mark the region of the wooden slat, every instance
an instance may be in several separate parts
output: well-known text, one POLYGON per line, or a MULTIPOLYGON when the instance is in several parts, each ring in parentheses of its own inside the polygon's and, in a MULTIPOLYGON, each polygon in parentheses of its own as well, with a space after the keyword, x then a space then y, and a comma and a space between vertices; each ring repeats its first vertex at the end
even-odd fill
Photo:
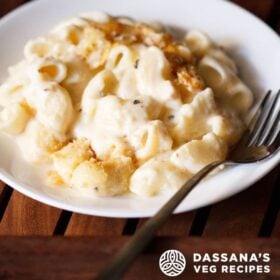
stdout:
POLYGON ((241 6, 247 10, 248 10, 251 12, 264 20, 267 20, 271 13, 274 6, 274 0, 234 0, 231 2, 233 2, 241 6))
POLYGON ((4 190, 5 184, 4 182, 0 181, 0 196, 2 192, 4 190))
POLYGON ((2 191, 5 185, 5 183, 1 181, 0 182, 0 193, 2 191))
POLYGON ((278 34, 280 34, 280 1, 278 0, 276 2, 276 4, 274 8, 275 9, 270 23, 273 28, 275 29, 278 34))
POLYGON ((275 29, 278 34, 280 34, 280 20, 277 24, 276 29, 275 29))
MULTIPOLYGON (((104 234, 108 235, 113 234, 119 234, 122 232, 125 222, 124 220, 117 220, 91 217, 75 214, 71 218, 69 226, 66 231, 66 235, 95 235, 104 234)), ((158 233, 160 235, 175 235, 179 236, 187 234, 189 232, 193 219, 194 213, 187 213, 184 214, 173 216, 170 220, 158 233)), ((264 19, 268 19, 272 12, 273 0, 262 1, 250 0, 236 0, 234 1, 264 19)), ((0 234, 6 230, 12 230, 16 234, 21 231, 27 232, 25 234, 30 234, 32 230, 22 230, 20 225, 14 226, 3 226, 7 219, 8 215, 13 216, 10 209, 16 205, 18 199, 13 199, 19 195, 17 194, 12 197, 11 203, 8 208, 8 213, 4 218, 2 222, 2 232, 0 226, 0 234)), ((8 12, 8 11, 25 2, 24 0, 2 0, 0 8, 0 16, 8 12)), ((39 214, 53 212, 45 209, 41 204, 42 209, 38 211, 39 214)), ((50 233, 55 223, 54 221, 50 223, 53 225, 46 231, 42 229, 42 231, 50 233)), ((35 203, 33 200, 31 203, 26 202, 25 204, 30 206, 29 212, 38 212, 31 210, 31 205, 35 203)), ((242 211, 239 209, 239 214, 235 213, 235 218, 238 219, 238 216, 242 215, 242 211)), ((249 223, 248 228, 250 227, 255 233, 256 229, 249 223)), ((55 220, 57 221, 59 214, 56 210, 55 220)), ((242 200, 248 201, 250 195, 248 195, 242 200)), ((230 202, 233 204, 240 200, 236 198, 235 202, 230 202)), ((230 228, 234 222, 228 226, 228 231, 230 228)), ((25 209, 21 207, 21 209, 24 213, 25 209)), ((36 232, 40 233, 39 227, 36 232)), ((231 217, 227 216, 225 218, 231 219, 231 217)), ((259 212, 256 216, 260 217, 259 212)), ((140 227, 143 221, 140 221, 140 227)), ((43 221, 40 217, 38 220, 43 221)), ((256 224, 259 224, 259 219, 256 224)), ((1 191, 1 184, 0 186, 0 193, 1 191)), ((25 200, 27 198, 19 200, 25 200)), ((234 236, 234 230, 232 234, 234 236)), ((249 209, 253 210, 252 207, 249 209)))
POLYGON ((1 0, 0 3, 1 7, 0 5, 0 17, 6 14, 20 5, 26 2, 25 0, 1 0))
POLYGON ((126 221, 126 219, 119 219, 107 218, 87 216, 88 215, 73 214, 66 231, 64 235, 71 236, 92 236, 92 235, 96 236, 100 235, 105 236, 110 236, 121 235, 123 231, 126 221))
POLYGON ((0 181, 0 223, 2 219, 6 210, 8 204, 11 196, 13 192, 13 190, 4 183, 5 182, 0 181))
POLYGON ((52 235, 58 221, 61 211, 61 210, 45 205, 29 198, 19 193, 14 191, 4 215, 2 220, 0 224, 0 235, 52 235))
POLYGON ((276 187, 275 198, 275 204, 277 208, 278 206, 278 214, 276 218, 276 219, 272 233, 272 236, 275 237, 280 238, 280 177, 279 175, 278 180, 276 187))
POLYGON ((162 228, 158 231, 157 235, 160 236, 186 236, 189 234, 192 223, 195 215, 195 211, 191 211, 193 212, 190 212, 174 215, 168 220, 166 224, 162 226, 162 228))
POLYGON ((264 0, 266 1, 258 0, 232 0, 232 2, 233 2, 248 10, 268 23, 272 28, 276 30, 276 32, 280 34, 280 1, 278 0, 264 0))
POLYGON ((274 237, 280 238, 280 212, 278 212, 278 214, 275 224, 272 234, 273 238, 274 237))
MULTIPOLYGON (((195 215, 195 211, 191 211, 193 212, 190 212, 174 215, 170 217, 166 223, 158 230, 157 235, 158 236, 186 236, 189 234, 193 220, 195 215)), ((141 219, 138 224, 137 229, 141 228, 142 225, 148 220, 146 219, 141 219)))
POLYGON ((220 238, 221 237, 237 237, 241 238, 248 237, 257 237, 259 233, 263 220, 271 198, 272 191, 278 175, 279 168, 278 167, 256 184, 245 191, 233 197, 215 205, 213 207, 206 225, 203 236, 220 238))
POLYGON ((264 218, 260 231, 259 236, 262 237, 268 237, 272 235, 275 224, 277 220, 277 216, 279 212, 280 202, 280 165, 278 168, 278 176, 276 181, 275 184, 271 199, 264 218))
MULTIPOLYGON (((229 245, 229 240, 216 240, 201 238, 158 238, 154 240, 153 244, 148 251, 141 255, 131 267, 123 279, 127 280, 150 279, 167 279, 160 271, 158 265, 158 261, 162 252, 171 248, 178 249, 185 255, 187 262, 187 268, 180 277, 176 277, 176 279, 221 279, 225 280, 244 279, 252 279, 256 280, 263 279, 279 279, 280 275, 280 269, 279 265, 280 257, 280 244, 278 239, 266 240, 268 239, 231 240, 229 245), (201 253, 235 253, 244 252, 271 253, 271 258, 270 265, 272 269, 271 274, 232 274, 228 275, 224 274, 200 274, 194 275, 193 268, 192 256, 194 252, 201 253)), ((85 238, 65 238, 60 237, 50 238, 16 238, 9 237, 0 239, 0 279, 41 279, 39 280, 49 279, 78 280, 91 279, 105 266, 112 257, 128 239, 127 237, 117 237, 109 239, 107 237, 85 238)))

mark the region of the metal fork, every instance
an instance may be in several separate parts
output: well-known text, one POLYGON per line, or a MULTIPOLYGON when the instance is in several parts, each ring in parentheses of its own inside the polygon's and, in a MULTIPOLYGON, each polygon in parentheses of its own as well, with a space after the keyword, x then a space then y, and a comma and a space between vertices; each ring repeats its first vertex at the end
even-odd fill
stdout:
POLYGON ((158 211, 156 215, 148 220, 141 229, 137 231, 135 235, 126 243, 113 259, 95 279, 98 280, 113 280, 120 279, 128 267, 148 244, 152 239, 155 233, 166 221, 180 203, 203 178, 217 167, 223 165, 245 164, 264 160, 279 150, 280 142, 280 106, 279 102, 280 96, 280 89, 276 94, 272 95, 270 90, 265 96, 260 103, 258 110, 249 126, 251 128, 243 136, 236 148, 232 151, 227 160, 214 162, 208 165, 196 174, 180 188, 162 208, 158 211))

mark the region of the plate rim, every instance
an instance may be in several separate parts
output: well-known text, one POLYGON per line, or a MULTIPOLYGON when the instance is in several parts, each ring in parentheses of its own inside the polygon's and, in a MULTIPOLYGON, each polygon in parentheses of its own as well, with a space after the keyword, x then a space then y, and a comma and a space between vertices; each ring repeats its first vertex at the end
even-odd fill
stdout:
MULTIPOLYGON (((43 194, 39 194, 23 186, 27 185, 22 182, 18 182, 19 179, 15 178, 11 174, 6 175, 0 170, 0 179, 6 184, 10 186, 17 191, 35 200, 53 207, 73 212, 82 214, 106 217, 115 218, 143 218, 152 216, 152 213, 135 215, 135 213, 124 212, 117 209, 113 212, 109 212, 105 209, 88 208, 79 207, 75 205, 70 205, 70 203, 62 202, 55 198, 47 196, 43 194)), ((176 210, 174 213, 181 213, 190 211, 213 204, 217 202, 222 201, 239 193, 249 188, 267 174, 280 163, 280 153, 278 152, 273 158, 278 156, 278 159, 272 164, 263 170, 263 172, 258 173, 250 183, 246 183, 242 185, 242 189, 238 188, 235 190, 226 194, 222 197, 211 199, 206 203, 203 202, 199 203, 194 207, 176 210)), ((49 0, 36 0, 22 4, 4 16, 0 20, 0 30, 3 24, 4 25, 18 16, 25 13, 30 7, 41 4, 41 2, 46 2, 49 0)), ((233 7, 243 13, 247 14, 246 16, 252 17, 263 25, 267 30, 269 32, 275 36, 280 40, 279 34, 261 19, 249 11, 241 7, 235 3, 221 0, 210 0, 225 5, 233 7)))

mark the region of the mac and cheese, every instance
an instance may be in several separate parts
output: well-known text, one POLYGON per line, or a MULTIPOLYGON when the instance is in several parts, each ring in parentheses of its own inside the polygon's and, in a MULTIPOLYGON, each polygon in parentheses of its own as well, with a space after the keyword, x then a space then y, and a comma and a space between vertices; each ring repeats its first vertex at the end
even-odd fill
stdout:
POLYGON ((9 69, 9 77, 0 87, 0 131, 12 136, 19 146, 25 159, 34 164, 48 167, 48 184, 53 185, 92 190, 96 196, 106 196, 119 195, 130 191, 138 195, 149 196, 176 190, 196 172, 213 161, 225 159, 229 151, 239 140, 244 130, 243 117, 253 103, 252 91, 240 80, 237 68, 233 60, 204 34, 197 31, 190 31, 181 41, 177 41, 163 28, 133 21, 129 19, 113 17, 104 14, 90 13, 62 22, 47 35, 30 41, 25 45, 23 61, 9 69))

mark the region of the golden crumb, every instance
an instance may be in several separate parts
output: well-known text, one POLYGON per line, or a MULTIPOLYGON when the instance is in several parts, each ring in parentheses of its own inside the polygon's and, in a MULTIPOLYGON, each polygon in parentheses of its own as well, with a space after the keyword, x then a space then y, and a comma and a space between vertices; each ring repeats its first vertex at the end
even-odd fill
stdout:
POLYGON ((26 101, 22 101, 24 102, 21 102, 21 106, 25 109, 28 114, 33 117, 35 114, 36 113, 34 109, 29 106, 26 101))
POLYGON ((173 81, 174 85, 178 90, 181 94, 183 102, 186 103, 190 103, 195 95, 199 92, 205 89, 205 84, 204 82, 198 74, 196 70, 193 66, 189 65, 188 66, 184 66, 179 68, 177 71, 177 76, 173 81))
POLYGON ((129 181, 130 177, 134 171, 135 167, 131 158, 127 157, 120 157, 115 159, 111 159, 107 161, 102 162, 102 167, 103 165, 104 170, 108 175, 108 179, 106 183, 100 192, 100 195, 118 195, 127 192, 129 187, 129 181))
POLYGON ((47 179, 49 184, 55 186, 62 186, 66 183, 64 181, 58 173, 57 171, 51 170, 50 170, 47 175, 47 179))
POLYGON ((95 160, 94 159, 90 159, 82 162, 73 170, 72 178, 71 179, 71 183, 74 187, 83 188, 89 188, 98 189, 104 185, 108 179, 108 175, 105 171, 102 165, 95 160))
POLYGON ((87 160, 80 163, 73 171, 71 179, 71 184, 74 188, 87 189, 91 189, 95 192, 96 196, 113 196, 117 195, 122 194, 128 191, 129 185, 129 179, 131 175, 134 171, 135 167, 131 159, 127 157, 119 157, 121 158, 112 159, 105 161, 97 161, 94 159, 87 160))
POLYGON ((64 141, 59 140, 59 139, 45 127, 44 126, 40 126, 40 130, 39 128, 37 133, 38 133, 37 137, 38 141, 38 146, 42 149, 50 154, 56 152, 61 149, 64 145, 65 144, 64 141))
POLYGON ((84 161, 89 160, 92 156, 93 158, 94 154, 90 146, 90 144, 88 140, 84 138, 79 139, 75 140, 67 145, 57 152, 52 155, 54 165, 60 176, 66 181, 70 179, 72 175, 73 170, 81 163, 84 161))
POLYGON ((94 68, 97 68, 104 64, 108 56, 109 52, 111 48, 111 43, 110 41, 106 39, 104 32, 103 32, 96 28, 86 28, 83 32, 82 40, 79 43, 77 47, 77 54, 82 58, 87 61, 90 65, 94 65, 94 68))
POLYGON ((112 42, 118 42, 122 44, 129 45, 141 43, 151 46, 156 46, 160 48, 165 48, 169 44, 173 42, 173 36, 167 32, 159 31, 143 23, 138 23, 131 25, 126 24, 116 21, 112 20, 106 23, 98 23, 96 22, 92 23, 92 27, 96 28, 102 31, 105 35, 107 39, 112 42))
MULTIPOLYGON (((137 23, 133 25, 126 24, 112 20, 106 23, 98 23, 94 22, 88 32, 89 33, 86 45, 89 45, 89 51, 92 51, 92 49, 98 40, 96 40, 97 36, 92 34, 98 34, 98 38, 105 39, 107 45, 109 40, 112 44, 104 49, 104 52, 100 63, 104 63, 107 58, 108 53, 111 47, 115 46, 117 44, 131 45, 140 43, 149 46, 156 46, 162 50, 170 64, 173 78, 171 78, 174 85, 182 95, 183 102, 189 103, 194 96, 190 93, 202 91, 206 86, 196 71, 194 66, 195 62, 195 58, 191 53, 187 46, 177 43, 171 34, 162 30, 157 30, 152 27, 142 23, 137 23)), ((88 49, 84 46, 85 52, 88 49)))

